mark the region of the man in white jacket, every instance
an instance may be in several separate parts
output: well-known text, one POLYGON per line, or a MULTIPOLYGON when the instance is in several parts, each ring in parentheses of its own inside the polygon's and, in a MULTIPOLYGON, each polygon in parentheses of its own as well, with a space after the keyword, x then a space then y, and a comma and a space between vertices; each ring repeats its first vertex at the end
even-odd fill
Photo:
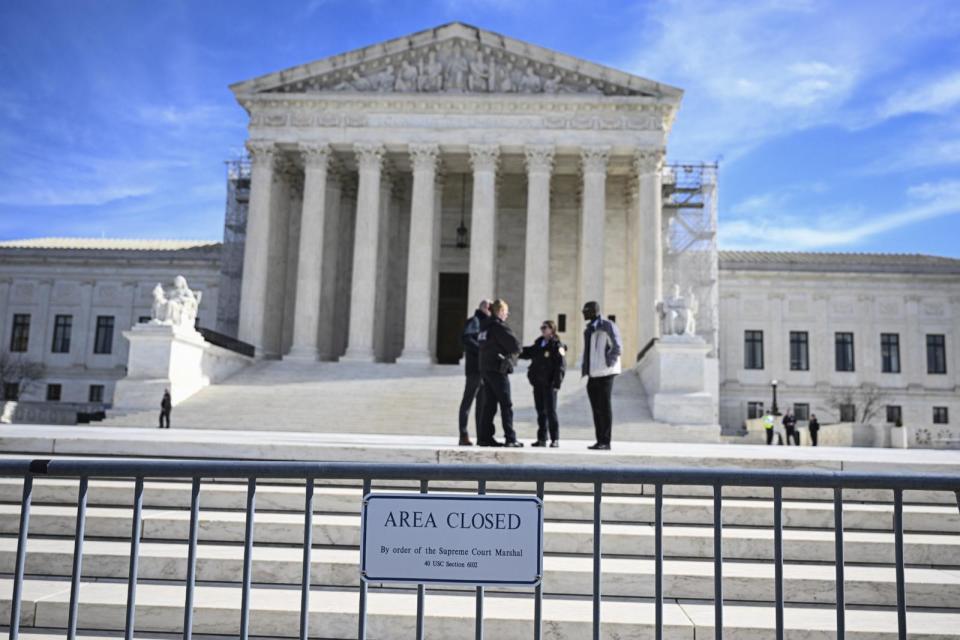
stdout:
POLYGON ((588 377, 587 390, 592 410, 597 443, 587 448, 595 450, 610 450, 612 427, 612 391, 614 378, 621 372, 621 361, 622 343, 619 331, 614 321, 601 317, 599 303, 592 301, 585 304, 582 311, 584 319, 587 323, 584 333, 582 375, 588 377))

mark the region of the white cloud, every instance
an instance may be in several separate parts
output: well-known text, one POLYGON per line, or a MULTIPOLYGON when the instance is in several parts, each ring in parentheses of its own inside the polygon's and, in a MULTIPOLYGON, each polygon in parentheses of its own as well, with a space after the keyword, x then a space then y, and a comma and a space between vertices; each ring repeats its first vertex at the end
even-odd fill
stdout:
POLYGON ((841 210, 813 216, 777 211, 768 211, 765 215, 749 216, 721 223, 719 231, 721 246, 725 249, 770 249, 817 250, 852 246, 876 235, 928 220, 950 215, 960 215, 960 180, 944 180, 916 185, 907 190, 907 202, 900 208, 883 213, 872 212, 868 218, 861 209, 841 210))
POLYGON ((912 113, 943 113, 960 104, 960 72, 955 72, 928 82, 921 85, 899 91, 888 98, 879 110, 879 116, 884 119, 912 113))
MULTIPOLYGON (((728 2, 719 0, 671 0, 653 4, 652 17, 626 67, 636 73, 682 87, 687 91, 670 146, 674 157, 724 157, 728 163, 761 142, 814 126, 833 124, 848 127, 863 119, 853 100, 874 79, 902 66, 912 50, 955 27, 958 10, 946 3, 937 7, 914 2, 908 11, 899 3, 839 3, 829 0, 728 2)), ((953 98, 953 84, 932 87, 922 104, 947 105, 953 98)), ((890 109, 918 108, 906 100, 890 104, 890 109)))

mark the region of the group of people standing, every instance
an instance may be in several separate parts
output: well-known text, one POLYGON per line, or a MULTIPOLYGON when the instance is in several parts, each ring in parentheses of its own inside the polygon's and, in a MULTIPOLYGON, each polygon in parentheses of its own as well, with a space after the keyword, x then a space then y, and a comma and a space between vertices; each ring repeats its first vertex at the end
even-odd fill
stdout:
MULTIPOLYGON (((459 445, 472 446, 467 427, 471 406, 475 404, 478 445, 488 447, 522 447, 513 425, 513 406, 509 376, 520 359, 530 360, 527 376, 532 388, 537 416, 538 431, 534 447, 559 447, 559 422, 557 410, 557 397, 566 373, 566 346, 558 337, 556 324, 551 320, 544 320, 540 327, 541 334, 530 346, 522 346, 507 323, 510 308, 505 300, 480 301, 474 314, 466 322, 462 336, 465 358, 465 387, 459 411, 459 445), (499 409, 504 441, 496 441, 494 419, 499 409)), ((621 372, 620 356, 623 346, 615 322, 601 317, 598 302, 589 302, 583 306, 583 318, 587 322, 584 333, 584 353, 581 372, 588 379, 587 390, 593 414, 597 442, 590 449, 609 450, 612 430, 612 393, 614 377, 621 372)))
MULTIPOLYGON (((785 433, 785 438, 787 446, 793 445, 800 446, 800 434, 797 424, 797 420, 793 413, 788 409, 782 419, 781 423, 785 433)), ((766 413, 763 418, 763 421, 766 434, 766 444, 771 445, 774 441, 776 417, 771 413, 766 413)), ((820 427, 819 422, 815 414, 811 414, 808 423, 808 428, 812 447, 818 445, 818 434, 820 427)), ((781 439, 779 444, 784 444, 781 439)))

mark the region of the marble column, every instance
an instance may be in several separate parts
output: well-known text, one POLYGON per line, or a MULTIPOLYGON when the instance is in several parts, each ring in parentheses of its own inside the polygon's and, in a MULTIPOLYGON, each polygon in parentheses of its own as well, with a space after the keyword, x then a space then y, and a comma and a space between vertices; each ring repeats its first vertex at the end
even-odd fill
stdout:
POLYGON ((473 170, 473 184, 471 218, 469 268, 468 303, 472 309, 482 298, 496 298, 496 268, 497 246, 496 221, 496 177, 500 151, 498 145, 471 145, 469 149, 471 165, 473 170))
POLYGON ((323 279, 323 263, 324 233, 327 203, 326 190, 330 146, 325 143, 301 143, 299 146, 304 165, 304 182, 297 269, 293 335, 293 342, 288 358, 312 361, 318 358, 319 350, 318 346, 321 286, 323 279))
POLYGON ((583 186, 580 231, 578 293, 578 304, 582 306, 585 302, 593 300, 598 302, 602 312, 604 308, 604 268, 605 236, 606 192, 606 178, 609 147, 601 146, 590 146, 581 148, 581 162, 583 186))
POLYGON ((431 317, 433 310, 432 304, 436 282, 435 266, 438 243, 436 219, 438 211, 435 205, 437 168, 439 159, 439 146, 434 144, 413 144, 409 149, 413 173, 405 309, 404 343, 399 362, 431 363, 432 359, 431 346, 431 317))
POLYGON ((638 182, 637 204, 638 210, 638 220, 637 285, 637 349, 643 349, 651 339, 659 336, 659 324, 656 312, 656 304, 663 296, 662 206, 661 175, 663 163, 663 150, 638 150, 633 160, 638 182))
POLYGON ((536 145, 525 148, 525 161, 528 181, 524 276, 523 331, 522 339, 525 344, 532 342, 540 333, 539 327, 542 321, 548 317, 549 309, 550 218, 550 185, 555 153, 553 146, 536 145))
POLYGON ((264 332, 264 317, 266 300, 269 259, 268 250, 273 178, 276 152, 275 144, 268 141, 248 141, 247 146, 251 161, 251 182, 244 252, 238 332, 238 339, 255 346, 258 357, 262 355, 264 332))
POLYGON ((385 148, 382 144, 360 143, 354 145, 358 168, 358 191, 355 227, 349 327, 347 350, 341 360, 363 361, 370 362, 375 360, 374 339, 377 272, 381 215, 381 175, 385 148))

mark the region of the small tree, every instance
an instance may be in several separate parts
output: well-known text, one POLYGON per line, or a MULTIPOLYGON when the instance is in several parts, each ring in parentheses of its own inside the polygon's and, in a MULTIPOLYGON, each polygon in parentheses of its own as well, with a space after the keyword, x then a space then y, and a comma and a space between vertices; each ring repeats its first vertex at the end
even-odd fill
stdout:
POLYGON ((0 351, 0 392, 4 392, 8 384, 16 384, 16 399, 20 398, 33 388, 37 381, 45 377, 45 366, 41 363, 30 360, 19 354, 15 354, 5 351, 0 351))
POLYGON ((827 406, 839 414, 842 406, 851 406, 855 409, 853 422, 864 424, 870 423, 878 415, 885 403, 886 394, 876 387, 871 385, 864 385, 859 388, 844 389, 837 391, 826 399, 827 406))

